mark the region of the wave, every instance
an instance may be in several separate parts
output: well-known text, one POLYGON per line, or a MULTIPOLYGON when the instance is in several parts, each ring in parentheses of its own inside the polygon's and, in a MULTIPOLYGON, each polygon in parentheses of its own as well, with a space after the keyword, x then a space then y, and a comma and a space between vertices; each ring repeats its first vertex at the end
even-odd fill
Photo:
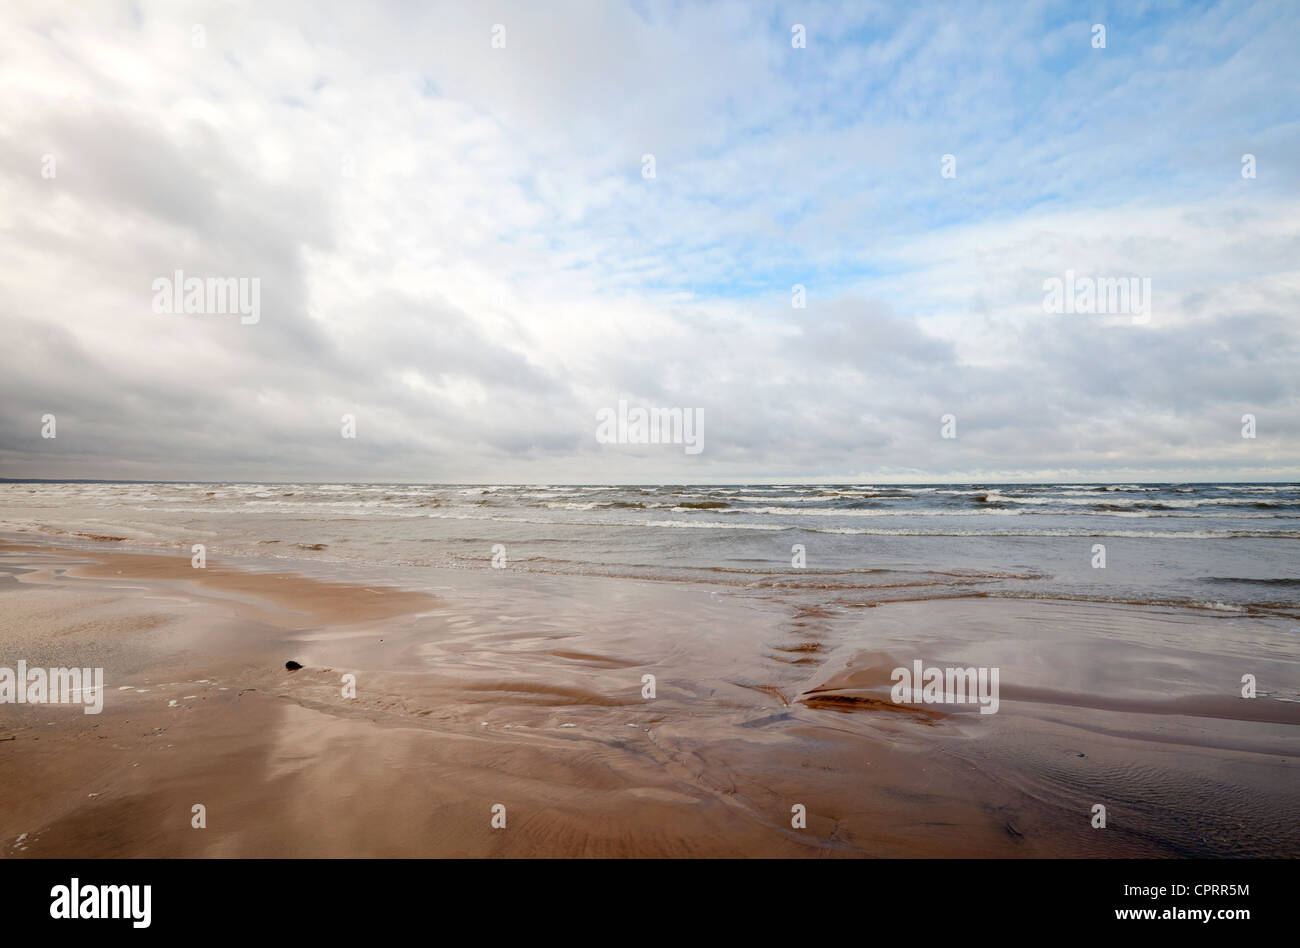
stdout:
POLYGON ((1254 538, 1300 539, 1300 530, 1257 530, 1235 529, 1209 530, 1154 530, 1146 531, 1091 528, 1024 529, 950 530, 909 530, 903 529, 834 527, 818 528, 806 527, 805 532, 856 535, 980 537, 1108 537, 1154 539, 1203 539, 1254 538))
POLYGON ((1300 588, 1300 578, 1279 577, 1269 578, 1229 577, 1205 577, 1201 581, 1210 583, 1227 584, 1247 584, 1275 586, 1300 588))

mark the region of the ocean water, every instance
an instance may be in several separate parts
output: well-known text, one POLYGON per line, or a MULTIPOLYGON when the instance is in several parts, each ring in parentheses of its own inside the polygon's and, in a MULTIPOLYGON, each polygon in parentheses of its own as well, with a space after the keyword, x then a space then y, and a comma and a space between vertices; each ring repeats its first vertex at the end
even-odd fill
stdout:
POLYGON ((398 576, 406 583, 423 568, 484 569, 503 561, 512 570, 702 584, 768 594, 805 594, 854 603, 970 596, 1057 599, 1165 605, 1218 612, 1300 617, 1300 484, 962 484, 942 485, 508 486, 357 484, 4 483, 0 484, 0 531, 11 537, 115 546, 124 550, 173 551, 188 557, 192 544, 204 543, 208 554, 337 575, 398 576))

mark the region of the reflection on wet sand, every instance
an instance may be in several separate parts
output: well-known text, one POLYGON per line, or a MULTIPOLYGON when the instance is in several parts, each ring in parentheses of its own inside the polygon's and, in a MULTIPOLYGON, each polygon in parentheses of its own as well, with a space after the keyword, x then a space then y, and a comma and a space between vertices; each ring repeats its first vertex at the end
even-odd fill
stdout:
POLYGON ((285 573, 255 573, 215 562, 203 572, 176 558, 10 546, 3 552, 3 652, 45 664, 103 665, 109 690, 103 714, 92 718, 62 707, 4 707, 0 741, 0 843, 6 855, 257 856, 1158 856, 1294 855, 1300 851, 1297 714, 1295 657, 1257 650, 1258 621, 1116 605, 954 598, 860 607, 817 600, 817 591, 722 593, 707 588, 599 577, 457 572, 433 576, 424 590, 331 583, 285 573), (1002 699, 997 714, 980 714, 977 706, 900 705, 890 700, 891 669, 916 662, 999 668, 1002 699), (196 802, 207 807, 208 828, 192 829, 189 812, 196 802), (1260 698, 1238 696, 1245 672, 1260 681, 1260 698), (356 699, 341 696, 344 674, 356 676, 356 699), (1106 829, 1090 825, 1096 804, 1107 807, 1106 829), (505 806, 505 829, 490 826, 496 804, 505 806), (791 825, 797 804, 808 812, 805 829, 791 825), (654 675, 654 699, 643 698, 645 675, 654 675))

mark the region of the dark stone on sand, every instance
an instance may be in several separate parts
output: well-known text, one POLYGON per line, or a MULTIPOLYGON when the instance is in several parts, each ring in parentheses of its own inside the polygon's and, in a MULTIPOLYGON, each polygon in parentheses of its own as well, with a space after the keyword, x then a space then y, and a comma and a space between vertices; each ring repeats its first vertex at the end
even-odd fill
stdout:
POLYGON ((287 670, 294 671, 302 668, 303 666, 295 661, 287 661, 285 666, 287 670))

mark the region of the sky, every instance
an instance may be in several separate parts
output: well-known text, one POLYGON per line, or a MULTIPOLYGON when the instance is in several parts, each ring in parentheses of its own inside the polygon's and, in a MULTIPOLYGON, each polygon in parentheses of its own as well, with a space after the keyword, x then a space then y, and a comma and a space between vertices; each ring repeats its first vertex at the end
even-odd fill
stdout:
POLYGON ((0 473, 15 478, 517 483, 1300 480, 1300 5, 1293 3, 749 3, 79 2, 6 0, 0 19, 0 473), (702 449, 599 440, 597 416, 620 404, 687 411, 702 420, 702 449), (157 312, 156 283, 183 276, 258 281, 258 314, 157 312), (1046 312, 1045 284, 1065 277, 1150 281, 1148 313, 1046 312))

